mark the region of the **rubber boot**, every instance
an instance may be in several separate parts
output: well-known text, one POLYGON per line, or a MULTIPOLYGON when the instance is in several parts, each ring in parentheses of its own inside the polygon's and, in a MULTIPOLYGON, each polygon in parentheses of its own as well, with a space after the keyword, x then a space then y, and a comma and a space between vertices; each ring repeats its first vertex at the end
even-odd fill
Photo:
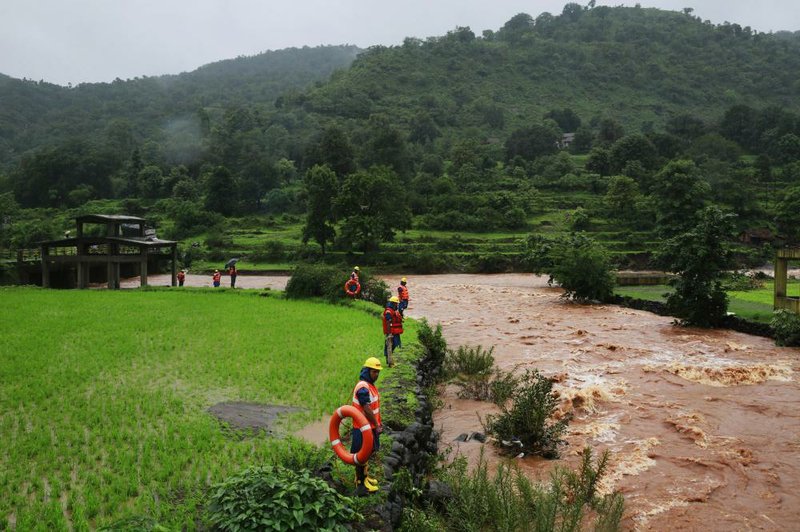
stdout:
POLYGON ((365 496, 377 492, 379 488, 376 484, 371 484, 366 481, 366 468, 362 466, 356 466, 356 496, 365 496))
POLYGON ((370 485, 374 486, 376 491, 377 491, 379 487, 377 479, 368 475, 368 467, 366 464, 364 467, 364 474, 365 476, 364 481, 365 485, 370 485))

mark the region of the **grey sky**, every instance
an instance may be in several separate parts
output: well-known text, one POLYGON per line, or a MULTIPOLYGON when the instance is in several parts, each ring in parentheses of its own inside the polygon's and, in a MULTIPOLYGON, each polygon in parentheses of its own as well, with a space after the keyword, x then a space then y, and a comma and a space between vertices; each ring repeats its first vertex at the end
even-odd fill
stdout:
MULTIPOLYGON (((0 73, 61 84, 125 79, 145 75, 175 74, 192 70, 209 62, 294 46, 329 44, 353 44, 364 47, 376 44, 400 44, 405 36, 424 37, 443 34, 457 26, 469 26, 478 34, 485 29, 496 30, 516 13, 525 12, 535 17, 543 11, 559 14, 567 0, 289 0, 279 2, 272 0, 0 0, 0 73)), ((693 6, 696 15, 715 23, 734 22, 763 32, 800 29, 800 0, 638 0, 642 6, 676 10, 693 6)), ((636 0, 598 0, 597 5, 634 5, 636 0)))

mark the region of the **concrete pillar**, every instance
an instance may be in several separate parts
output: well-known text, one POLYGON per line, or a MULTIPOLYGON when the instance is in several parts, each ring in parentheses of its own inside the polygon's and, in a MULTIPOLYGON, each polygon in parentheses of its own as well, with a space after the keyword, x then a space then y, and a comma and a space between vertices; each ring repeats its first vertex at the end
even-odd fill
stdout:
POLYGON ((788 259, 776 257, 775 263, 774 284, 774 307, 775 309, 779 308, 777 304, 777 298, 785 298, 787 294, 788 271, 788 259))
POLYGON ((141 287, 147 287, 148 263, 148 248, 142 245, 141 250, 140 275, 140 283, 141 287))
POLYGON ((171 275, 171 286, 177 286, 177 245, 173 245, 171 249, 171 260, 172 264, 171 275))
POLYGON ((49 264, 48 263, 49 248, 45 245, 42 245, 40 250, 41 252, 42 276, 42 284, 43 288, 49 288, 50 286, 49 264))

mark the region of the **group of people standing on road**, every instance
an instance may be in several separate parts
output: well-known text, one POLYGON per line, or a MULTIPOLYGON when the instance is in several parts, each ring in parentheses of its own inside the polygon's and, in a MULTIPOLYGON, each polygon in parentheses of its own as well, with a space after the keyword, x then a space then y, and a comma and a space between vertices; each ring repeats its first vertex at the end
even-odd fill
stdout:
MULTIPOLYGON (((359 375, 359 379, 353 391, 352 403, 367 419, 372 434, 373 448, 371 452, 375 453, 380 448, 380 436, 383 431, 383 427, 380 414, 380 396, 376 384, 383 367, 380 360, 375 357, 370 357, 364 362, 359 375)), ((401 339, 404 315, 409 303, 409 292, 407 286, 407 279, 403 276, 397 289, 397 294, 390 297, 382 315, 383 332, 385 340, 384 352, 389 368, 395 365, 392 356, 394 350, 402 346, 401 339)), ((368 464, 356 464, 356 492, 359 496, 377 492, 379 488, 377 480, 368 474, 368 464)), ((354 428, 351 433, 351 445, 350 452, 354 454, 360 452, 363 442, 362 431, 354 428)), ((359 282, 360 269, 356 265, 349 279, 359 282)))

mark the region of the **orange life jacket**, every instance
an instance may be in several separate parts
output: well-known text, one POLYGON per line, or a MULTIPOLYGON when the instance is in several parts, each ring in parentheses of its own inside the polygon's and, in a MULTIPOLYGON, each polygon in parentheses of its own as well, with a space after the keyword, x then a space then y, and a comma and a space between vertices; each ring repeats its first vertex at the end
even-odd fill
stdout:
MULTIPOLYGON (((356 385, 353 392, 352 404, 362 412, 365 410, 360 404, 358 400, 357 393, 360 389, 365 388, 369 389, 370 401, 368 406, 374 415, 378 424, 381 425, 382 423, 380 412, 380 399, 378 390, 374 385, 365 381, 361 380, 356 385)), ((375 429, 376 427, 370 423, 371 428, 375 429)))
POLYGON ((182 272, 178 272, 177 275, 177 279, 180 280, 184 280, 185 278, 185 274, 182 272))
POLYGON ((409 293, 407 287, 401 284, 398 288, 399 296, 400 300, 403 300, 408 301, 409 299, 409 293))
POLYGON ((215 272, 213 276, 213 281, 215 282, 219 282, 221 279, 221 275, 219 272, 215 272))
POLYGON ((401 314, 397 310, 387 307, 384 311, 382 319, 383 323, 383 330, 384 334, 403 334, 402 318, 401 314), (387 322, 386 315, 388 312, 391 318, 391 323, 387 322))

